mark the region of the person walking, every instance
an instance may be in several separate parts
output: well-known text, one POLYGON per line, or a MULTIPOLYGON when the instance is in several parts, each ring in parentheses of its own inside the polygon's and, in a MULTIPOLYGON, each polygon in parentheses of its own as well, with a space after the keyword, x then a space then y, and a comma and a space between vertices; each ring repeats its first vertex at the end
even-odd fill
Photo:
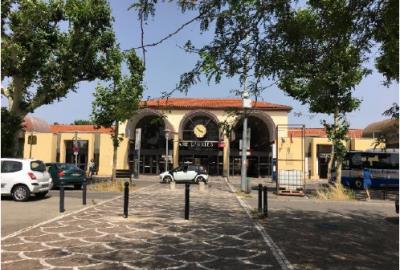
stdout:
POLYGON ((369 200, 371 199, 369 191, 370 186, 371 188, 372 183, 371 179, 372 177, 371 173, 369 169, 364 169, 363 172, 363 187, 367 195, 367 200, 369 200))
POLYGON ((89 163, 89 179, 90 177, 91 179, 94 174, 96 169, 96 163, 95 165, 94 159, 91 159, 89 163))

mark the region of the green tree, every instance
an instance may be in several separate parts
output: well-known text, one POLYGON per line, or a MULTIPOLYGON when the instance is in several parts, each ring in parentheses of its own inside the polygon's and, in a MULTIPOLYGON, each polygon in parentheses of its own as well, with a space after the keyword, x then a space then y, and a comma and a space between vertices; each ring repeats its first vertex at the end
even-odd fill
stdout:
POLYGON ((112 68, 110 72, 112 79, 108 85, 98 85, 94 94, 95 99, 92 105, 92 120, 95 125, 100 126, 113 128, 112 138, 113 142, 113 154, 112 179, 115 179, 117 156, 117 150, 121 140, 124 140, 119 134, 119 125, 120 123, 129 119, 135 114, 139 107, 142 96, 143 88, 143 80, 144 66, 133 50, 126 53, 122 53, 117 50, 113 52, 115 59, 119 59, 112 68), (126 62, 129 71, 129 75, 122 75, 121 68, 121 64, 126 62))
POLYGON ((328 137, 333 144, 329 173, 334 164, 337 183, 341 183, 341 165, 346 149, 343 143, 349 126, 345 120, 345 114, 354 110, 359 106, 360 101, 352 96, 352 91, 370 71, 362 66, 364 60, 365 44, 360 42, 364 35, 363 30, 359 28, 360 10, 358 6, 346 1, 310 1, 307 8, 297 10, 277 24, 276 30, 280 33, 274 44, 279 52, 281 58, 278 62, 281 67, 277 74, 279 87, 290 95, 304 104, 308 104, 311 112, 327 114, 333 116, 333 123, 329 125, 326 121, 322 122, 326 129, 328 137))
POLYGON ((396 0, 379 0, 377 4, 377 9, 374 21, 375 21, 374 36, 375 40, 380 44, 379 55, 376 59, 376 67, 380 73, 382 73, 386 79, 385 84, 389 84, 393 81, 399 81, 399 2, 396 0))
POLYGON ((70 124, 73 125, 93 125, 93 122, 90 120, 74 120, 74 122, 70 124))
MULTIPOLYGON (((52 103, 66 96, 69 91, 75 91, 78 82, 107 78, 109 62, 111 61, 109 54, 115 43, 114 33, 112 29, 112 18, 110 8, 106 0, 40 0, 36 1, 22 0, 4 0, 1 4, 1 32, 2 36, 1 47, 1 74, 2 84, 7 86, 1 88, 2 94, 8 101, 8 110, 13 119, 22 119, 28 113, 32 112, 42 105, 52 103)), ((11 130, 7 131, 14 140, 9 146, 11 155, 15 157, 19 125, 13 125, 11 130)))

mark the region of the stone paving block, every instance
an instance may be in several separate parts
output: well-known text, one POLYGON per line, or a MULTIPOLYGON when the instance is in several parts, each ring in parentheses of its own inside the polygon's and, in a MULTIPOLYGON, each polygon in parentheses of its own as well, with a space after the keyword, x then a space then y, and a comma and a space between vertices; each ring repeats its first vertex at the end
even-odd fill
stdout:
POLYGON ((136 191, 130 194, 129 218, 122 218, 122 197, 60 219, 5 240, 2 247, 2 269, 66 269, 65 267, 72 269, 163 269, 167 268, 182 269, 280 269, 279 265, 253 224, 221 178, 213 178, 204 192, 200 192, 197 188, 191 187, 190 209, 190 220, 184 220, 184 190, 182 185, 177 185, 176 190, 171 191, 167 185, 160 184, 156 187, 136 191))

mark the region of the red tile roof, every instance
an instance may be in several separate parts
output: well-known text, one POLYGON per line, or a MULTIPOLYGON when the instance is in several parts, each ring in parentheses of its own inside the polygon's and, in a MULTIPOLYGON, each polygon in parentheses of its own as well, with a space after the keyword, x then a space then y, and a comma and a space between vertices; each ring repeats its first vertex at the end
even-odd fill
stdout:
MULTIPOLYGON (((305 136, 308 137, 327 137, 326 133, 324 128, 306 128, 305 131, 305 136)), ((348 133, 347 135, 352 138, 361 138, 362 136, 363 129, 349 129, 348 133)), ((288 134, 293 137, 301 137, 302 133, 301 129, 297 128, 290 128, 288 134)))
MULTIPOLYGON (((165 107, 177 109, 230 109, 235 108, 242 109, 242 99, 227 98, 221 99, 216 98, 212 99, 196 98, 169 98, 167 99, 151 99, 143 102, 142 107, 156 108, 165 107)), ((252 101, 253 107, 262 110, 269 110, 289 111, 293 108, 285 105, 275 104, 271 103, 262 101, 252 101)))
POLYGON ((62 133, 73 132, 77 131, 78 132, 91 133, 95 132, 100 133, 110 133, 112 132, 112 128, 106 128, 102 127, 98 129, 93 125, 67 125, 61 124, 59 125, 50 125, 50 129, 52 133, 62 133))

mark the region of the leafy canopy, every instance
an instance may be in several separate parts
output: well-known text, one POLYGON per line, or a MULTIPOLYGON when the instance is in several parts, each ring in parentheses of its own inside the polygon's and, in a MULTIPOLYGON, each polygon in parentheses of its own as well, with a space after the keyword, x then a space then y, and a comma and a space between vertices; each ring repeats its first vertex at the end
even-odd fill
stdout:
POLYGON ((9 85, 1 91, 9 100, 11 113, 25 114, 34 110, 44 104, 49 104, 65 96, 71 90, 75 90, 78 82, 86 80, 103 79, 107 78, 109 62, 109 51, 114 46, 115 38, 111 23, 112 23, 111 10, 106 0, 51 0, 47 1, 11 0, 5 0, 1 2, 2 12, 1 16, 2 26, 2 57, 1 62, 2 80, 7 79, 9 85))
POLYGON ((92 119, 95 124, 99 126, 110 127, 114 124, 118 124, 118 122, 124 121, 132 117, 137 110, 142 96, 143 88, 143 78, 144 68, 140 59, 138 58, 133 50, 126 53, 121 53, 118 49, 113 52, 116 59, 120 59, 113 65, 112 78, 108 85, 98 85, 94 94, 95 99, 92 105, 92 119), (121 75, 121 66, 124 62, 127 64, 129 75, 121 75))

